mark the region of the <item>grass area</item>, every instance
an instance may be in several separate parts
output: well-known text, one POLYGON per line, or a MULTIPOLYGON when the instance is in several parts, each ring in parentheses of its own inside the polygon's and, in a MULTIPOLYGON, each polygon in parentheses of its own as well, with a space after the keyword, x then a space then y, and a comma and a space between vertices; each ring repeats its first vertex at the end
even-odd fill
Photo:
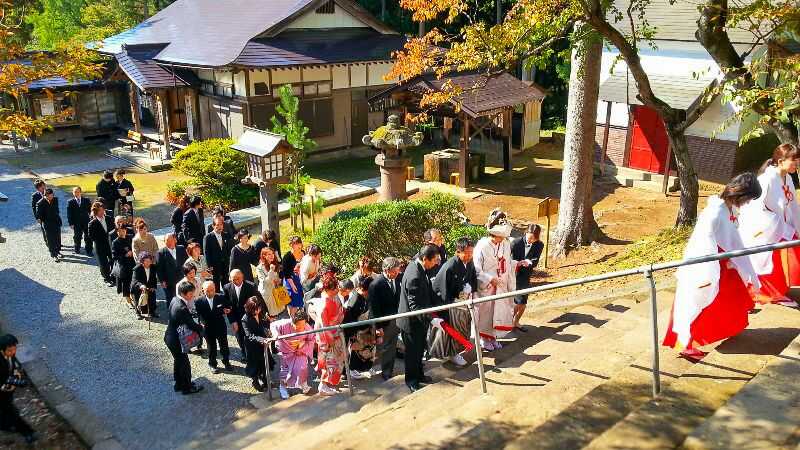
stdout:
POLYGON ((666 228, 656 234, 645 237, 627 246, 621 253, 593 266, 588 270, 594 274, 629 269, 650 264, 683 259, 684 250, 693 229, 691 226, 676 228, 666 228))
MULTIPOLYGON (((134 209, 135 215, 144 218, 152 229, 161 228, 169 225, 170 216, 174 207, 164 199, 165 189, 167 182, 175 180, 184 180, 189 179, 173 170, 162 172, 150 173, 142 171, 136 171, 132 168, 126 176, 132 183, 135 189, 135 196, 134 209)), ((78 175, 50 180, 49 183, 68 191, 75 186, 80 186, 85 194, 91 197, 96 197, 95 186, 101 177, 101 173, 89 173, 91 174, 78 175)))
POLYGON ((3 155, 3 159, 10 165, 23 169, 32 169, 44 167, 50 167, 78 163, 90 160, 99 159, 104 157, 106 150, 101 146, 90 145, 92 146, 86 146, 53 150, 28 151, 15 154, 7 154, 3 155))
MULTIPOLYGON (((320 189, 326 189, 341 185, 355 182, 379 176, 379 171, 374 162, 374 156, 341 160, 314 161, 305 163, 305 170, 312 178, 312 182, 320 189)), ((411 164, 416 166, 423 163, 424 155, 433 149, 426 147, 419 147, 406 152, 411 158, 411 164)))

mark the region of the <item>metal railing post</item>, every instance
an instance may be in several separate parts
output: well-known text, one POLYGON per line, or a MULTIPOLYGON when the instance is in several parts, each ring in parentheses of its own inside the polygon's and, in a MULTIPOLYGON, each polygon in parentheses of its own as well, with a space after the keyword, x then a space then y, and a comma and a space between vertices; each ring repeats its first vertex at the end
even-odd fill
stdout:
POLYGON ((354 396, 354 382, 351 371, 350 366, 350 351, 345 334, 344 329, 340 327, 339 330, 344 347, 345 355, 346 355, 345 366, 347 377, 350 396, 354 396))
POLYGON ((267 384, 267 391, 269 400, 271 401, 273 400, 272 391, 272 386, 271 373, 269 361, 269 356, 271 352, 271 342, 267 340, 267 344, 265 347, 264 357, 265 363, 265 369, 267 384))
POLYGON ((661 389, 660 380, 659 344, 658 321, 657 294, 651 266, 650 269, 645 269, 644 274, 649 283, 650 291, 651 315, 653 355, 652 356, 652 371, 653 375, 652 392, 653 398, 659 394, 661 389))
POLYGON ((472 328, 473 337, 479 376, 481 383, 483 395, 487 393, 487 389, 484 368, 482 358, 482 351, 479 332, 477 327, 476 316, 474 309, 474 304, 470 302, 468 306, 468 310, 470 315, 472 328))

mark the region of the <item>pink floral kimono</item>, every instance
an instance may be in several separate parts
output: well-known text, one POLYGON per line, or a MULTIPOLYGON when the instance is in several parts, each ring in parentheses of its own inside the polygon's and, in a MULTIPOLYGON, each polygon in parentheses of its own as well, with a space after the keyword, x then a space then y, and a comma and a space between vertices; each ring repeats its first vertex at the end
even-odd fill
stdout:
MULTIPOLYGON (((308 360, 313 357, 315 341, 313 334, 310 334, 289 339, 276 341, 277 348, 281 355, 280 379, 282 384, 288 388, 297 388, 301 389, 308 383, 308 360)), ((272 336, 285 335, 305 331, 310 331, 312 328, 307 323, 304 330, 296 330, 293 325, 291 319, 283 319, 271 323, 272 336)))
MULTIPOLYGON (((320 372, 321 381, 332 386, 337 386, 340 382, 346 359, 346 352, 342 337, 342 332, 338 330, 332 330, 316 334, 319 347, 317 368, 320 372)), ((324 293, 322 300, 323 304, 316 324, 316 328, 338 325, 342 323, 344 316, 344 309, 337 296, 326 297, 324 293)))

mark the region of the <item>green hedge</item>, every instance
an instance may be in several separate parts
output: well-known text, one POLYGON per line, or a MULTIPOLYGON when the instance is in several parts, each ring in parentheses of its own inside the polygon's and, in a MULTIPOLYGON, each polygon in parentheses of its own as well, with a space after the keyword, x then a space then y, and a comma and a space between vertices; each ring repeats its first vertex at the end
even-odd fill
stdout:
MULTIPOLYGON (((365 254, 377 262, 388 256, 410 257, 417 253, 421 245, 424 231, 434 227, 442 230, 451 251, 458 233, 467 233, 467 228, 460 224, 460 215, 464 210, 464 203, 454 196, 448 194, 435 193, 423 199, 410 201, 398 201, 370 204, 339 212, 323 223, 317 231, 313 240, 323 249, 323 259, 334 263, 341 267, 344 274, 352 273, 357 267, 357 261, 365 254)), ((476 230, 469 229, 470 236, 476 236, 476 230)))
POLYGON ((220 204, 229 210, 250 206, 258 202, 258 192, 255 187, 242 185, 240 180, 247 175, 245 154, 230 148, 234 141, 230 139, 210 139, 202 141, 195 141, 177 153, 173 162, 173 167, 180 172, 192 178, 190 183, 197 188, 207 205, 215 205, 220 204))

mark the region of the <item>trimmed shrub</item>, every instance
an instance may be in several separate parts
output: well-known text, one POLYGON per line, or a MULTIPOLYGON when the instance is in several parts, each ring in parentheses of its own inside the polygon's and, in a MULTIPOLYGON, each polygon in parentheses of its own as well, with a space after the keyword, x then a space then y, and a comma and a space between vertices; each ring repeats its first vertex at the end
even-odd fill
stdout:
POLYGON ((327 261, 335 262, 346 275, 356 270, 359 258, 365 255, 378 262, 387 256, 410 257, 417 253, 420 247, 424 231, 430 228, 440 228, 448 239, 453 229, 460 229, 460 215, 464 210, 464 204, 457 197, 447 194, 435 193, 423 199, 411 201, 396 201, 366 205, 339 212, 322 224, 315 234, 314 240, 323 250, 323 258, 327 261))
POLYGON ((487 235, 485 227, 477 225, 465 224, 460 224, 452 229, 447 233, 445 235, 445 245, 448 255, 454 255, 456 242, 459 238, 464 237, 470 238, 473 242, 473 244, 477 244, 478 240, 487 235))
POLYGON ((177 153, 173 162, 173 167, 180 172, 192 178, 190 183, 197 188, 205 203, 209 205, 221 204, 228 210, 237 209, 255 204, 258 200, 258 192, 256 187, 242 185, 241 180, 247 175, 246 162, 246 155, 229 147, 234 141, 230 139, 210 139, 203 141, 196 141, 177 153))
POLYGON ((167 183, 165 198, 166 201, 173 205, 177 205, 180 199, 186 194, 188 185, 187 181, 180 181, 174 180, 167 183))

